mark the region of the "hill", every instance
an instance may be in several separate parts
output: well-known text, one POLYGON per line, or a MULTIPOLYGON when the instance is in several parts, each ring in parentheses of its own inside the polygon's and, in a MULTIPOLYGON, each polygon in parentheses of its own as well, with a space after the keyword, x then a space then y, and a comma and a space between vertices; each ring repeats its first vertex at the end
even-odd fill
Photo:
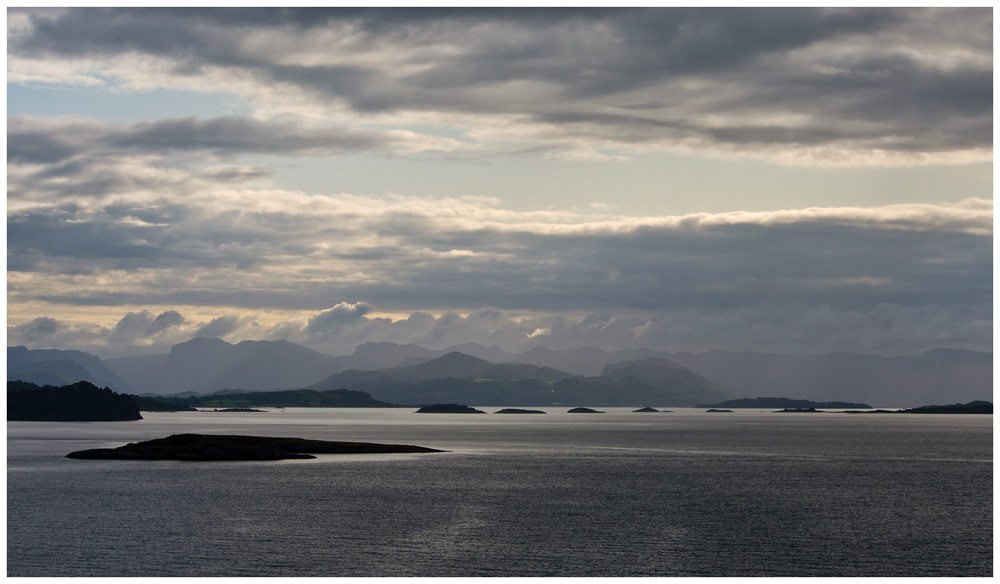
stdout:
POLYGON ((104 364, 99 357, 88 353, 72 350, 40 349, 30 350, 23 346, 7 347, 7 380, 21 380, 49 385, 59 386, 80 381, 87 381, 96 385, 105 386, 121 393, 134 393, 132 386, 104 364))
POLYGON ((497 364, 472 356, 456 352, 450 352, 442 356, 414 365, 390 368, 373 371, 350 370, 335 374, 312 385, 310 389, 326 389, 334 387, 345 387, 364 390, 376 390, 381 387, 411 384, 429 380, 453 378, 460 379, 528 379, 555 380, 571 377, 568 373, 549 368, 524 364, 508 363, 497 364))
POLYGON ((623 378, 570 376, 555 380, 531 378, 511 379, 485 378, 461 378, 453 377, 419 380, 379 380, 371 378, 365 380, 364 389, 377 399, 400 403, 420 405, 440 403, 466 403, 495 406, 550 406, 554 405, 577 406, 629 406, 647 404, 682 407, 695 405, 707 397, 719 399, 727 396, 713 387, 681 384, 672 387, 667 384, 645 381, 632 376, 623 378))
POLYGON ((142 419, 136 402, 127 395, 115 393, 108 388, 100 388, 88 382, 84 381, 61 387, 45 386, 41 387, 22 381, 10 381, 7 390, 7 421, 121 421, 142 419))
MULTIPOLYGON (((669 360, 655 357, 650 357, 645 359, 609 364, 603 369, 602 376, 620 379, 636 378, 645 381, 658 388, 684 396, 688 400, 697 403, 700 396, 714 395, 721 399, 732 397, 730 393, 717 384, 687 368, 681 366, 669 360)), ((664 405, 683 405, 678 402, 664 405)))

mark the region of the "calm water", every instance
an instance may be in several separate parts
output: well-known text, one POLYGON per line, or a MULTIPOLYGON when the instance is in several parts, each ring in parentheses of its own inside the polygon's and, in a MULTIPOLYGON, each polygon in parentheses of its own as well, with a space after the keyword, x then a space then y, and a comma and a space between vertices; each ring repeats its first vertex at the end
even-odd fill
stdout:
POLYGON ((751 411, 717 414, 679 409, 673 413, 643 414, 609 407, 604 415, 566 414, 562 408, 545 415, 417 415, 408 410, 290 409, 265 413, 145 413, 143 421, 108 423, 7 423, 7 576, 808 576, 992 576, 993 550, 992 416, 785 414, 751 411), (264 462, 88 461, 63 458, 78 449, 114 446, 184 432, 245 434, 413 444, 450 450, 441 454, 322 456, 315 460, 264 462))

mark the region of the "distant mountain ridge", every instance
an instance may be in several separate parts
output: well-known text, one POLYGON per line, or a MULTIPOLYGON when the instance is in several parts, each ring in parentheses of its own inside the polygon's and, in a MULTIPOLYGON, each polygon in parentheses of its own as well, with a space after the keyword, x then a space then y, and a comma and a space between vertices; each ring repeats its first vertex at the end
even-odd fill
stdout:
POLYGON ((119 393, 134 393, 133 388, 115 372, 104 364, 99 357, 82 351, 49 349, 30 350, 23 346, 7 347, 7 381, 18 380, 45 385, 59 386, 72 384, 78 381, 86 381, 97 385, 109 387, 119 393), (86 377, 81 376, 86 372, 86 377))
POLYGON ((708 396, 721 400, 731 395, 722 388, 691 371, 665 360, 647 364, 647 370, 633 371, 623 366, 621 376, 584 377, 574 375, 548 367, 514 363, 497 364, 457 352, 453 352, 420 364, 368 372, 352 370, 333 375, 313 385, 312 389, 343 387, 366 391, 378 399, 399 403, 423 405, 435 403, 464 402, 478 405, 515 406, 585 405, 614 406, 650 403, 667 406, 694 405, 708 396))
MULTIPOLYGON (((420 382, 438 377, 516 380, 538 379, 553 382, 581 375, 595 378, 606 372, 620 381, 628 377, 607 366, 632 361, 633 374, 647 359, 664 359, 699 376, 704 387, 724 388, 730 398, 778 395, 820 402, 843 401, 870 403, 878 407, 913 407, 929 403, 947 403, 992 400, 992 353, 939 348, 918 355, 895 357, 846 353, 810 354, 772 354, 715 350, 697 354, 633 349, 608 352, 593 348, 558 350, 539 347, 526 352, 505 354, 500 348, 470 343, 455 346, 462 350, 430 350, 414 344, 363 343, 349 356, 328 356, 288 341, 245 341, 234 345, 215 338, 199 338, 173 346, 170 353, 102 360, 81 351, 29 350, 23 347, 8 347, 8 379, 20 379, 56 385, 85 380, 131 394, 162 395, 291 389, 315 386, 337 374, 344 387, 369 386, 373 383, 420 382), (456 351, 465 357, 453 357, 455 368, 436 360, 456 351)), ((636 381, 650 385, 649 373, 636 376, 636 381)), ((662 375, 670 372, 670 367, 660 367, 662 375)))

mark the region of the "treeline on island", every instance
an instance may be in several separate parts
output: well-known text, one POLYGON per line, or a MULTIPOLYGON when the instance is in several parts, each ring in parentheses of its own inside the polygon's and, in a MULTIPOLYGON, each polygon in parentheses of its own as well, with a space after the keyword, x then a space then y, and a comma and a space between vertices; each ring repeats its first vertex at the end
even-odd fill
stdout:
POLYGON ((139 411, 193 411, 194 408, 163 402, 149 398, 115 393, 109 388, 100 388, 89 382, 83 381, 59 387, 47 385, 42 386, 22 381, 7 381, 7 421, 125 421, 143 419, 139 411))

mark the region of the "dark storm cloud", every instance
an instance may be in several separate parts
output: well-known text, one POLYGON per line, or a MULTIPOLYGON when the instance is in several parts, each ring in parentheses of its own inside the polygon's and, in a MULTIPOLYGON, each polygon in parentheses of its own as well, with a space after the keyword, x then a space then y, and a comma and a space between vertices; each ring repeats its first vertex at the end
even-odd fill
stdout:
MULTIPOLYGON (((8 36, 8 55, 29 59, 107 58, 133 53, 169 58, 178 77, 202 78, 211 67, 243 72, 269 88, 287 85, 320 104, 339 99, 355 111, 368 114, 409 111, 443 114, 515 114, 522 124, 550 127, 548 140, 598 139, 611 143, 637 144, 693 140, 703 148, 832 146, 853 151, 946 152, 992 148, 992 13, 990 9, 640 9, 628 10, 434 9, 313 10, 74 9, 32 16, 30 28, 8 36)), ((135 132, 130 141, 145 149, 169 144, 169 131, 204 132, 204 149, 233 150, 245 138, 285 152, 313 148, 328 137, 285 135, 300 146, 244 128, 222 127, 218 140, 210 137, 215 126, 170 121, 135 132)), ((57 158, 63 145, 25 136, 14 156, 57 158)))

